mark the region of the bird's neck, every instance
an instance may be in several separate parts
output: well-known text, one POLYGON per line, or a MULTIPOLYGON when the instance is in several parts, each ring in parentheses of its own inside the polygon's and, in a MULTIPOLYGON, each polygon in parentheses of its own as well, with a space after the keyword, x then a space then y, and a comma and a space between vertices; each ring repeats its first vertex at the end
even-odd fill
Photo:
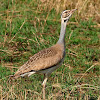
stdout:
POLYGON ((65 41, 64 36, 65 38, 66 28, 67 22, 64 22, 62 19, 61 24, 61 29, 59 39, 57 43, 59 44, 63 44, 64 46, 65 41))

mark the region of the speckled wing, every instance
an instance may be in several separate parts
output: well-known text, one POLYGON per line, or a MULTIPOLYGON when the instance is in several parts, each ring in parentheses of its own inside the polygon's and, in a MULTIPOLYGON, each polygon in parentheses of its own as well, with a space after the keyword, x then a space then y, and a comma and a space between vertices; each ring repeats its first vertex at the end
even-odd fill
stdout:
POLYGON ((62 45, 57 44, 49 48, 41 50, 41 51, 33 55, 24 65, 19 68, 19 70, 15 73, 15 77, 17 75, 19 75, 29 72, 33 70, 33 71, 37 71, 48 68, 55 65, 59 63, 63 57, 63 48, 65 48, 60 46, 62 45))

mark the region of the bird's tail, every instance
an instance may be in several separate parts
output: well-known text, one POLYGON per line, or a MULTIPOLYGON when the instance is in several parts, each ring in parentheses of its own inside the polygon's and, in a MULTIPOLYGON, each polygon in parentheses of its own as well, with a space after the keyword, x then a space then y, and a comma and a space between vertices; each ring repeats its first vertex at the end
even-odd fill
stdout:
POLYGON ((20 77, 20 75, 10 75, 9 79, 14 80, 20 77))
POLYGON ((28 77, 37 72, 32 71, 34 72, 29 72, 21 74, 15 73, 14 75, 10 75, 10 79, 13 80, 18 79, 16 78, 27 76, 28 74, 28 77))

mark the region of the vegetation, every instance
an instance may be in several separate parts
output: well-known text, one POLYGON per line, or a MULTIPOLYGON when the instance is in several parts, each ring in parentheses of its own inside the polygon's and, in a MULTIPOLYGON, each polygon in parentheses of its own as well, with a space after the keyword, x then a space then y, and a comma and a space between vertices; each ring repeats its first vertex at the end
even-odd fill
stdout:
POLYGON ((73 100, 100 100, 100 21, 100 17, 99 13, 100 9, 100 0, 87 0, 83 1, 79 0, 5 0, 5 2, 2 0, 0 2, 1 6, 0 7, 0 100, 42 100, 42 88, 41 84, 43 80, 43 75, 38 75, 34 74, 29 79, 28 77, 24 78, 19 78, 18 80, 10 81, 8 76, 15 73, 17 69, 27 61, 32 55, 36 53, 42 49, 47 48, 51 46, 56 43, 59 37, 60 27, 60 14, 62 10, 67 9, 78 8, 78 9, 71 18, 67 26, 66 37, 65 36, 66 46, 66 55, 65 60, 62 66, 54 72, 51 75, 47 83, 46 92, 46 96, 47 100, 68 100, 66 99, 73 100))

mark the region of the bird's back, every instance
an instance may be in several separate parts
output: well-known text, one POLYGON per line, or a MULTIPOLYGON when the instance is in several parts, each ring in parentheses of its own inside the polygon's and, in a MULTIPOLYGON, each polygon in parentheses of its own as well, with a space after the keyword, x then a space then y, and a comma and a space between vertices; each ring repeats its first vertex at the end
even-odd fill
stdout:
POLYGON ((17 72, 16 72, 14 76, 17 77, 18 77, 23 74, 29 72, 33 71, 37 72, 41 70, 46 70, 44 69, 50 68, 60 63, 61 60, 63 59, 65 50, 64 49, 64 45, 60 44, 57 44, 49 48, 45 49, 44 49, 33 55, 25 64, 21 66, 17 72))

